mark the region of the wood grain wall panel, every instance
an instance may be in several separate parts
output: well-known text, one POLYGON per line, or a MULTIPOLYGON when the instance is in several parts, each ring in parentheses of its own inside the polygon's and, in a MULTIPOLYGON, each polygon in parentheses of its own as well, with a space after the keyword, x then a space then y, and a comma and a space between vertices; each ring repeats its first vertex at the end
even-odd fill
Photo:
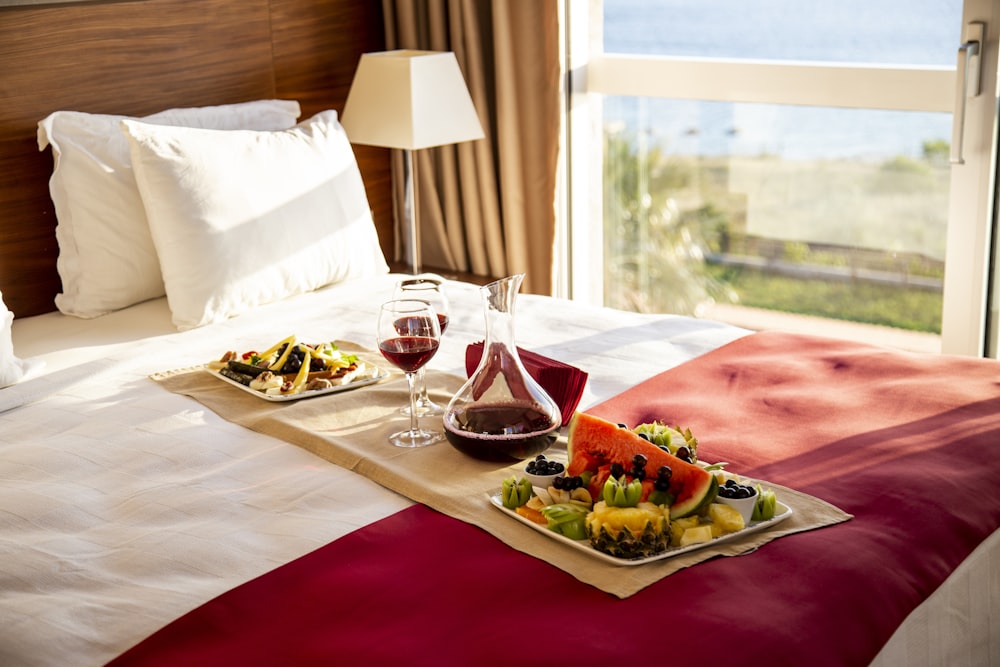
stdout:
MULTIPOLYGON (((341 109, 360 53, 383 49, 381 3, 346 0, 146 0, 140 1, 0 8, 0 292, 17 318, 52 311, 54 295, 61 289, 56 268, 55 214, 47 189, 52 167, 51 152, 37 150, 36 122, 58 109, 143 116, 169 107, 213 105, 276 97, 300 100, 307 116, 325 108, 341 109)), ((383 247, 392 250, 392 216, 389 189, 387 150, 359 152, 359 160, 376 216, 383 247)))
MULTIPOLYGON (((339 0, 271 0, 276 81, 279 96, 299 100, 305 117, 326 109, 343 110, 361 53, 383 50, 385 42, 381 2, 346 2, 339 0)), ((393 215, 389 150, 355 145, 354 150, 361 169, 380 240, 387 259, 392 260, 393 244, 393 215)))

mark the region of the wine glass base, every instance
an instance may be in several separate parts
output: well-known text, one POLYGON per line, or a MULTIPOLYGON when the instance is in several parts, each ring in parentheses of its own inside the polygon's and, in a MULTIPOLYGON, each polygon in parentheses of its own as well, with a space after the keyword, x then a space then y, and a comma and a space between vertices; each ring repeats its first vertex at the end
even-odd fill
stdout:
POLYGON ((431 445, 444 440, 444 436, 443 432, 437 431, 427 431, 423 429, 412 430, 408 429, 393 434, 389 436, 389 442, 395 446, 403 448, 417 448, 431 445))
MULTIPOLYGON (((416 416, 421 417, 439 415, 444 414, 444 409, 439 405, 430 400, 417 399, 416 404, 416 416)), ((399 413, 405 416, 410 416, 410 405, 405 405, 399 409, 399 413)))

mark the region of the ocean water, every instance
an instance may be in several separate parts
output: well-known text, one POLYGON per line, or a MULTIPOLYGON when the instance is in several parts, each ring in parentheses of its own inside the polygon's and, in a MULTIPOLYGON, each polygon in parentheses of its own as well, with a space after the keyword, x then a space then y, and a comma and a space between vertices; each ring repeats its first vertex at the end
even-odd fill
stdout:
MULTIPOLYGON (((960 37, 962 4, 960 0, 838 0, 834 2, 811 0, 604 0, 604 49, 608 52, 687 56, 945 66, 954 66, 960 37)), ((605 114, 608 128, 643 135, 672 152, 705 155, 774 155, 788 159, 835 158, 878 160, 899 155, 920 158, 926 141, 950 141, 951 114, 860 110, 619 97, 606 99, 605 114)))

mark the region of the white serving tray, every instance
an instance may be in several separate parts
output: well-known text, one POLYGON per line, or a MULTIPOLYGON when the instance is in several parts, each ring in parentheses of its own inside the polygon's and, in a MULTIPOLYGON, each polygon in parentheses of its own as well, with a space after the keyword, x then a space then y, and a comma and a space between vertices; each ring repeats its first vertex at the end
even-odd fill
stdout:
POLYGON ((792 508, 780 502, 776 502, 775 516, 769 520, 753 522, 741 531, 722 535, 707 542, 678 547, 669 547, 666 551, 646 558, 628 559, 615 557, 593 548, 588 540, 574 540, 548 529, 548 528, 532 521, 503 506, 501 494, 497 491, 489 497, 492 505, 509 516, 553 539, 607 563, 620 566, 635 566, 670 558, 693 551, 712 547, 716 545, 737 539, 750 534, 765 530, 789 518, 793 513, 792 508))
POLYGON ((369 363, 365 362, 370 369, 370 372, 348 383, 326 388, 300 392, 293 394, 269 394, 251 388, 221 374, 216 370, 205 365, 204 369, 215 377, 239 389, 249 393, 263 400, 271 402, 287 402, 311 398, 348 391, 374 384, 388 377, 388 371, 369 363))

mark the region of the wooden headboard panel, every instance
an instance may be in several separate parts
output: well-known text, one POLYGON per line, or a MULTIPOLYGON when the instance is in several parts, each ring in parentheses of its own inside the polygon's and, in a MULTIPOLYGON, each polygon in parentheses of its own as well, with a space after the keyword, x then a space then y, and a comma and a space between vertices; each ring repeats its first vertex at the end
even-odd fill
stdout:
MULTIPOLYGON (((298 99, 304 118, 324 109, 342 110, 361 53, 385 49, 381 3, 350 0, 140 0, 43 6, 0 7, 0 293, 17 318, 55 310, 53 298, 61 288, 56 266, 55 212, 47 189, 52 163, 51 151, 38 152, 36 136, 37 122, 55 110, 66 109, 107 114, 144 115, 172 107, 214 105, 268 98, 298 99)), ((386 257, 392 258, 392 210, 388 150, 359 146, 355 148, 386 257)))

